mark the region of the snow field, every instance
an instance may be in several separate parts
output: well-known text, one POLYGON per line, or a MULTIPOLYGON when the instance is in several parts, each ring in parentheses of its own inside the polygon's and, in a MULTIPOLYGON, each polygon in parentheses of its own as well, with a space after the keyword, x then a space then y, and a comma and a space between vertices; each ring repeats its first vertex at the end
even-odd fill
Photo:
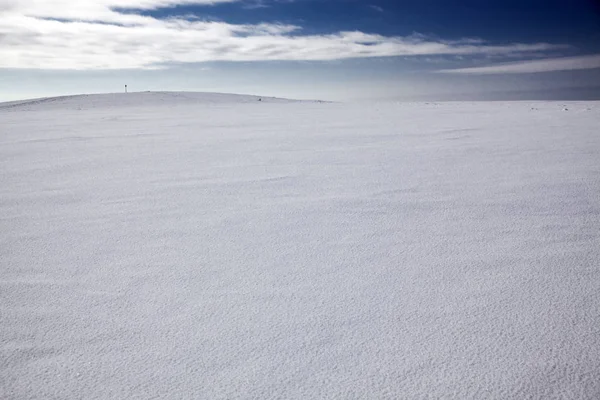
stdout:
POLYGON ((469 399, 592 399, 600 397, 600 144, 598 103, 526 103, 334 104, 276 101, 229 95, 147 93, 123 95, 91 95, 0 106, 0 398, 13 399, 311 399, 469 399))

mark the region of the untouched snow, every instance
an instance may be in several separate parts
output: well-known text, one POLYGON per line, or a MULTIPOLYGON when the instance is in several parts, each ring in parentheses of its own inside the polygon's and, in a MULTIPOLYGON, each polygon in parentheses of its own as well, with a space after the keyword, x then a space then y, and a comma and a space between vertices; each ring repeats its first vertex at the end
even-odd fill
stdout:
POLYGON ((594 399, 600 396, 600 103, 477 103, 356 105, 257 101, 247 96, 154 93, 72 97, 0 106, 0 399, 398 399, 402 398, 497 399, 594 399))
POLYGON ((213 104, 252 103, 256 102, 279 103, 291 103, 300 101, 269 97, 215 93, 179 92, 135 92, 126 94, 122 93, 65 96, 0 103, 0 110, 18 108, 20 112, 24 110, 33 111, 44 111, 60 109, 68 109, 83 110, 97 109, 104 110, 108 108, 137 107, 159 106, 167 108, 184 104, 188 105, 197 104, 209 105, 213 104))

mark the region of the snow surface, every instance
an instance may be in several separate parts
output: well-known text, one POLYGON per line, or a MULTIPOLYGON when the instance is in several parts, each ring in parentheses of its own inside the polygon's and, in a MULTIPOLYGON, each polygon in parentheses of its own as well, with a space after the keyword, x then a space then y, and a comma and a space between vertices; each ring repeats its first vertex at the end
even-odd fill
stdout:
POLYGON ((561 103, 329 104, 258 100, 249 96, 148 93, 121 95, 97 95, 0 104, 0 399, 398 399, 402 398, 511 399, 600 399, 600 103, 561 103))
POLYGON ((20 111, 26 110, 31 111, 58 109, 62 110, 67 109, 85 110, 96 109, 104 110, 108 108, 137 107, 162 106, 163 109, 184 104, 188 105, 197 104, 211 105, 209 104, 253 103, 258 101, 272 103, 283 103, 300 102, 295 100, 247 95, 237 95, 218 93, 174 92, 137 92, 126 94, 122 93, 64 96, 0 103, 0 110, 16 108, 20 111))

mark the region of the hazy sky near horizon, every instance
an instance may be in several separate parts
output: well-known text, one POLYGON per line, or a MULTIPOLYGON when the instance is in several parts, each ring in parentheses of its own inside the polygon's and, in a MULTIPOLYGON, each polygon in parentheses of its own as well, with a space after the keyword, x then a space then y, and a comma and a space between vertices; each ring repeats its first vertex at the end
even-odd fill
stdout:
POLYGON ((214 91, 332 100, 400 99, 405 100, 528 99, 600 99, 600 2, 596 0, 276 0, 43 0, 0 0, 0 101, 69 94, 122 91, 125 83, 133 91, 162 90, 214 91))

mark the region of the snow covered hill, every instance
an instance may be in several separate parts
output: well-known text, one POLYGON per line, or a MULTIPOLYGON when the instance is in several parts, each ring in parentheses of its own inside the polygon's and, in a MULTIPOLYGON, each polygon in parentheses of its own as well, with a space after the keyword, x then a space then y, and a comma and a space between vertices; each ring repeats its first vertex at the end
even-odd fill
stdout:
POLYGON ((33 110, 83 109, 106 108, 141 107, 153 106, 170 107, 178 105, 195 105, 252 103, 256 102, 281 103, 298 102, 297 100, 293 100, 270 97, 217 93, 187 92, 133 92, 131 93, 120 93, 66 96, 35 99, 29 100, 0 103, 0 110, 6 109, 33 110))
POLYGON ((600 103, 551 103, 329 104, 226 95, 133 93, 125 95, 90 95, 0 105, 0 399, 271 399, 415 399, 419 398, 494 399, 594 399, 600 397, 600 168, 600 103))

